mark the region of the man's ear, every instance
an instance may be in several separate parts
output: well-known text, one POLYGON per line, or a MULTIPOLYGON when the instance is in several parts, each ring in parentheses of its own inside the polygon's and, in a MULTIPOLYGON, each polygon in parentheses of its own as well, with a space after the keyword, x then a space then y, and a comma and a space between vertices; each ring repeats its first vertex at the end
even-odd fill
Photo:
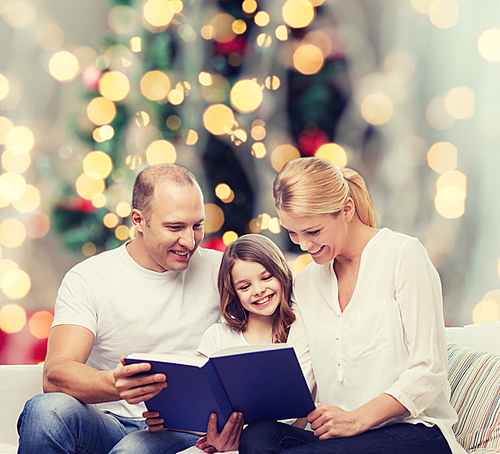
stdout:
POLYGON ((145 219, 143 215, 140 210, 134 209, 133 208, 131 215, 131 220, 133 225, 138 232, 143 233, 143 228, 145 224, 145 219))
POLYGON ((347 222, 348 222, 352 219, 355 214, 355 207, 353 199, 351 197, 347 197, 347 198, 342 209, 343 214, 347 222))

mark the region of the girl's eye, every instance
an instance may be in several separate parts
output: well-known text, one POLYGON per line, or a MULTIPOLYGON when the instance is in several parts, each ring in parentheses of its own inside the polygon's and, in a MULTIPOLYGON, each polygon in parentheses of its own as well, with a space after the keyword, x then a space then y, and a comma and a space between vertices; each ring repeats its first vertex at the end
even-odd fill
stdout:
POLYGON ((245 290, 249 288, 249 285, 245 285, 243 286, 242 286, 238 289, 241 290, 245 290))
POLYGON ((273 275, 270 275, 263 277, 263 280, 267 281, 273 278, 273 275))

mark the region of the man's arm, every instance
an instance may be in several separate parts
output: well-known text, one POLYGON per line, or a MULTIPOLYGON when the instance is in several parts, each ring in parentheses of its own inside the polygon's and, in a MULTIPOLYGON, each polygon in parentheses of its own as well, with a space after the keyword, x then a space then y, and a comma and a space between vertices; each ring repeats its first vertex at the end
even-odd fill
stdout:
POLYGON ((91 352, 95 338, 93 333, 86 328, 76 325, 59 325, 52 328, 49 336, 47 356, 44 367, 43 388, 45 392, 62 392, 72 396, 85 403, 97 403, 120 400, 124 398, 130 403, 138 403, 152 397, 167 385, 163 374, 146 375, 131 378, 132 375, 149 370, 151 365, 145 363, 128 366, 118 364, 115 370, 98 370, 85 364, 91 352))

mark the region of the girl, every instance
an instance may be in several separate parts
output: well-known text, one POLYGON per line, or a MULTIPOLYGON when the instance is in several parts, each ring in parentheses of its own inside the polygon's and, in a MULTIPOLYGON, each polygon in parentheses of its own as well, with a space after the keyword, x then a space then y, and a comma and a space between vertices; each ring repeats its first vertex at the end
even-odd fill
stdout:
MULTIPOLYGON (((302 321, 292 302, 292 292, 293 278, 292 273, 280 249, 267 237, 257 234, 247 234, 229 245, 223 255, 218 276, 218 288, 220 296, 220 304, 223 321, 208 328, 203 335, 198 348, 200 354, 207 357, 224 348, 250 344, 287 343, 293 345, 307 382, 311 391, 314 386, 314 381, 305 332, 301 327, 302 321)), ((208 436, 200 439, 196 444, 198 448, 207 452, 236 450, 242 425, 236 426, 229 442, 221 442, 215 447, 211 444, 218 434, 212 434, 216 421, 212 417, 209 425, 208 436)), ((146 421, 151 431, 160 430, 162 421, 156 412, 145 412, 146 421)), ((305 427, 307 421, 303 418, 298 420, 284 421, 299 427, 305 427)))
POLYGON ((457 417, 448 400, 447 357, 440 282, 438 274, 418 240, 386 229, 377 229, 368 191, 361 176, 353 170, 339 168, 327 161, 317 158, 302 158, 286 163, 274 181, 275 206, 283 227, 288 231, 291 240, 311 255, 314 261, 296 276, 294 291, 307 335, 317 387, 317 408, 307 416, 313 432, 270 421, 260 421, 250 425, 242 432, 239 448, 241 454, 279 453, 284 450, 294 453, 433 454, 465 453, 453 436, 452 427, 457 417))

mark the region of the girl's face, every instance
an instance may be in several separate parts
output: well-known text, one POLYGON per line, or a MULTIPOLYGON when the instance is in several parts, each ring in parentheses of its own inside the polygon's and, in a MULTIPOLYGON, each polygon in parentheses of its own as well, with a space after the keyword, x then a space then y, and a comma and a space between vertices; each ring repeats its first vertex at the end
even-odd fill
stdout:
POLYGON ((344 247, 346 243, 347 231, 346 213, 343 209, 337 216, 330 214, 300 217, 292 216, 282 210, 278 210, 278 214, 282 225, 288 232, 290 238, 293 243, 300 245, 302 250, 308 252, 316 264, 325 264, 334 259, 343 252, 344 247))
POLYGON ((267 317, 273 315, 279 305, 281 300, 282 290, 281 285, 277 278, 267 271, 264 266, 256 262, 244 261, 237 259, 235 262, 231 271, 231 277, 235 291, 243 307, 249 312, 249 316, 253 314, 267 317))

